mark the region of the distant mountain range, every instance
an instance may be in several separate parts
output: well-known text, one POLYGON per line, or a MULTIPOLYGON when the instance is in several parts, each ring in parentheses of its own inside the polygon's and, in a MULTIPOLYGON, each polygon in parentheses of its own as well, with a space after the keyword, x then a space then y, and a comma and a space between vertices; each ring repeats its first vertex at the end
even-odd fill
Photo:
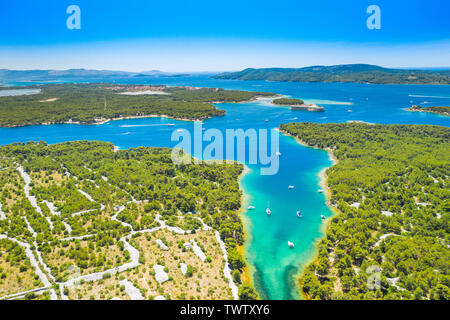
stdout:
POLYGON ((0 82, 29 81, 49 81, 62 80, 70 78, 84 78, 89 79, 96 78, 107 79, 133 77, 171 77, 188 76, 185 74, 167 73, 156 70, 141 72, 112 71, 104 70, 73 69, 63 70, 16 70, 0 69, 0 82))
POLYGON ((322 66, 315 66, 300 68, 263 68, 259 69, 249 68, 236 72, 227 72, 216 75, 215 78, 220 79, 255 80, 280 81, 303 82, 347 82, 362 83, 385 84, 450 84, 450 70, 396 69, 386 68, 374 65, 362 64, 350 64, 346 65, 322 66))

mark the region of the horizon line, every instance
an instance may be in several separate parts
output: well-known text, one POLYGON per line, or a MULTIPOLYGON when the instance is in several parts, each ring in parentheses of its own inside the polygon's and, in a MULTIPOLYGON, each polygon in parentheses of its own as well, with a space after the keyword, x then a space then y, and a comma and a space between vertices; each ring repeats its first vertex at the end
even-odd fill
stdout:
POLYGON ((96 71, 114 72, 137 73, 164 73, 168 74, 189 73, 207 73, 230 72, 236 72, 248 69, 299 69, 311 67, 331 67, 335 66, 358 65, 365 65, 376 66, 388 69, 420 70, 445 70, 450 69, 450 66, 412 66, 387 66, 375 64, 363 63, 345 63, 343 64, 317 64, 301 66, 283 67, 271 66, 251 67, 247 67, 239 69, 208 70, 173 71, 166 71, 158 69, 135 71, 120 69, 111 69, 76 67, 69 67, 60 69, 50 68, 16 68, 12 69, 8 68, 0 68, 0 70, 7 71, 17 71, 21 72, 28 71, 58 71, 60 72, 73 70, 96 71))

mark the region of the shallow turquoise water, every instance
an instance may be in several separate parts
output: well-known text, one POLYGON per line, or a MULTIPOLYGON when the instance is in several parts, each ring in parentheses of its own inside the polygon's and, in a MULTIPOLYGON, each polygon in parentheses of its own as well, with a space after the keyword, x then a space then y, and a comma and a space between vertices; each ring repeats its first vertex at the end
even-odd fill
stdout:
MULTIPOLYGON (((256 209, 244 213, 249 239, 246 245, 247 258, 253 272, 256 287, 265 299, 287 299, 298 298, 292 278, 315 252, 314 244, 322 235, 320 214, 330 216, 331 212, 325 204, 325 196, 316 192, 320 187, 318 174, 321 169, 332 164, 326 152, 301 146, 292 138, 280 134, 280 169, 277 175, 261 177, 258 165, 248 165, 252 172, 243 178, 242 185, 249 196, 249 203, 256 209), (270 217, 264 212, 269 203, 272 213, 270 217), (289 249, 286 241, 295 242, 295 248, 289 249), (303 218, 296 217, 296 210, 302 210, 303 218), (294 185, 296 189, 288 189, 288 185, 294 185)), ((327 122, 342 122, 357 120, 375 123, 405 123, 432 124, 449 126, 450 122, 448 118, 431 114, 404 111, 412 104, 433 105, 450 105, 450 86, 365 85, 361 84, 284 83, 257 81, 250 82, 211 79, 204 76, 197 77, 145 79, 133 82, 128 79, 116 80, 121 83, 129 83, 183 85, 273 92, 307 100, 320 100, 327 111, 323 113, 292 111, 284 107, 277 107, 258 102, 235 104, 219 104, 218 107, 227 110, 226 116, 205 120, 203 127, 222 130, 237 128, 248 129, 275 128, 281 123, 296 121, 327 122), (333 103, 345 102, 353 105, 333 103)), ((23 127, 19 128, 0 128, 0 144, 19 142, 43 140, 50 144, 72 140, 96 140, 109 141, 122 148, 149 146, 174 147, 177 143, 170 141, 172 130, 183 128, 192 131, 194 123, 160 118, 147 118, 114 121, 101 125, 77 125, 73 124, 23 127), (176 127, 168 127, 166 123, 174 123, 176 127)))

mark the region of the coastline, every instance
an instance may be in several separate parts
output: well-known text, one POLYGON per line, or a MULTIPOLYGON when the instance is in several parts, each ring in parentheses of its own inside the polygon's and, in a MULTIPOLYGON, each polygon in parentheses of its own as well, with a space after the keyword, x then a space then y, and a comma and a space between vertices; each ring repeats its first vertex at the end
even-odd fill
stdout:
MULTIPOLYGON (((130 116, 113 118, 107 119, 103 119, 100 121, 96 121, 92 123, 87 123, 76 121, 51 122, 40 123, 32 124, 26 124, 10 126, 0 126, 0 128, 14 128, 30 126, 48 125, 65 124, 88 125, 102 125, 107 123, 111 121, 115 121, 131 119, 152 118, 166 118, 174 120, 185 121, 191 121, 193 122, 211 118, 212 117, 206 118, 197 119, 179 118, 173 117, 166 115, 144 115, 140 116, 130 116)), ((220 115, 215 115, 218 116, 220 115)))
POLYGON ((425 110, 421 110, 409 108, 404 108, 403 110, 411 112, 417 112, 428 113, 435 114, 440 116, 449 117, 450 115, 450 114, 440 113, 435 111, 427 110, 424 107, 423 109, 425 110))
MULTIPOLYGON (((280 129, 280 132, 287 136, 294 138, 296 142, 303 146, 316 149, 323 150, 327 152, 330 160, 333 162, 331 166, 322 168, 317 174, 319 178, 319 185, 322 190, 324 190, 324 194, 326 199, 326 204, 333 213, 332 217, 327 217, 326 222, 320 226, 320 230, 324 235, 317 239, 320 240, 326 236, 326 233, 330 225, 331 219, 335 216, 341 212, 331 204, 331 189, 329 188, 327 170, 337 164, 338 160, 330 148, 323 149, 316 146, 312 146, 307 144, 303 141, 297 137, 292 135, 285 131, 280 129)), ((297 289, 299 296, 303 299, 309 299, 309 297, 304 294, 301 289, 301 278, 303 271, 303 269, 296 274, 297 280, 297 289)), ((318 240, 314 244, 315 248, 314 252, 306 262, 305 260, 304 266, 307 266, 314 262, 318 260, 318 252, 317 248, 318 240)))

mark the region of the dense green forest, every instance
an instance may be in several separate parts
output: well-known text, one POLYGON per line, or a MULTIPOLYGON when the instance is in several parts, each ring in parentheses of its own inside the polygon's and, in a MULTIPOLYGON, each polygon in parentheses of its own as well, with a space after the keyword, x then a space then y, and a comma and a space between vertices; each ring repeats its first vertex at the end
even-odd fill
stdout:
POLYGON ((373 65, 357 64, 351 64, 349 65, 321 66, 314 66, 303 68, 268 68, 256 69, 250 68, 237 72, 228 72, 217 75, 216 78, 223 79, 256 80, 281 81, 306 82, 351 82, 362 83, 385 84, 450 84, 450 71, 433 71, 421 70, 391 69, 373 65))
POLYGON ((412 111, 425 112, 433 113, 441 115, 450 116, 450 107, 446 106, 435 106, 423 107, 419 105, 415 105, 408 109, 408 110, 412 111))
MULTIPOLYGON (((238 212, 242 200, 237 179, 244 169, 241 164, 222 164, 206 162, 188 165, 175 165, 171 159, 171 149, 165 148, 146 147, 117 151, 111 143, 78 141, 51 145, 41 142, 17 143, 0 147, 0 203, 4 218, 0 217, 0 235, 30 244, 32 249, 40 253, 50 269, 56 283, 66 281, 68 276, 67 270, 73 264, 81 269, 81 274, 103 271, 129 261, 130 255, 119 239, 129 233, 159 226, 157 215, 169 225, 195 230, 201 227, 197 216, 219 233, 225 244, 231 269, 240 273, 245 264, 236 247, 243 244, 243 227, 238 212), (25 179, 20 173, 21 167, 31 180, 28 187, 25 179), (68 237, 90 237, 87 241, 68 237), (35 196, 35 206, 29 198, 35 196)), ((32 269, 23 260, 24 253, 20 248, 8 242, 8 254, 0 254, 0 267, 3 257, 16 266, 24 265, 24 271, 32 269)), ((0 287, 6 282, 0 278, 0 287)))
POLYGON ((273 103, 279 105, 289 105, 287 106, 294 105, 303 105, 304 103, 304 101, 300 99, 286 98, 279 98, 273 100, 273 103))
POLYGON ((306 144, 331 151, 339 162, 327 170, 328 184, 331 191, 330 204, 340 212, 330 220, 325 237, 319 243, 317 260, 306 267, 300 281, 301 290, 310 299, 450 299, 450 245, 450 197, 449 180, 450 158, 450 128, 426 125, 388 125, 291 123, 280 126, 282 130, 298 138, 306 144), (377 279, 377 267, 380 272, 377 279))
MULTIPOLYGON (((258 96, 273 95, 269 93, 227 90, 212 88, 185 88, 181 87, 167 88, 163 86, 159 86, 158 90, 166 94, 144 95, 128 95, 120 94, 126 91, 145 86, 107 84, 61 84, 57 85, 50 85, 23 87, 15 87, 19 89, 38 88, 42 90, 39 94, 15 96, 0 97, 0 127, 11 127, 37 124, 73 122, 90 124, 121 117, 131 117, 155 115, 164 115, 174 118, 197 120, 222 115, 226 112, 216 108, 210 102, 240 102, 252 99, 258 96)), ((4 89, 12 89, 10 86, 4 89)))

